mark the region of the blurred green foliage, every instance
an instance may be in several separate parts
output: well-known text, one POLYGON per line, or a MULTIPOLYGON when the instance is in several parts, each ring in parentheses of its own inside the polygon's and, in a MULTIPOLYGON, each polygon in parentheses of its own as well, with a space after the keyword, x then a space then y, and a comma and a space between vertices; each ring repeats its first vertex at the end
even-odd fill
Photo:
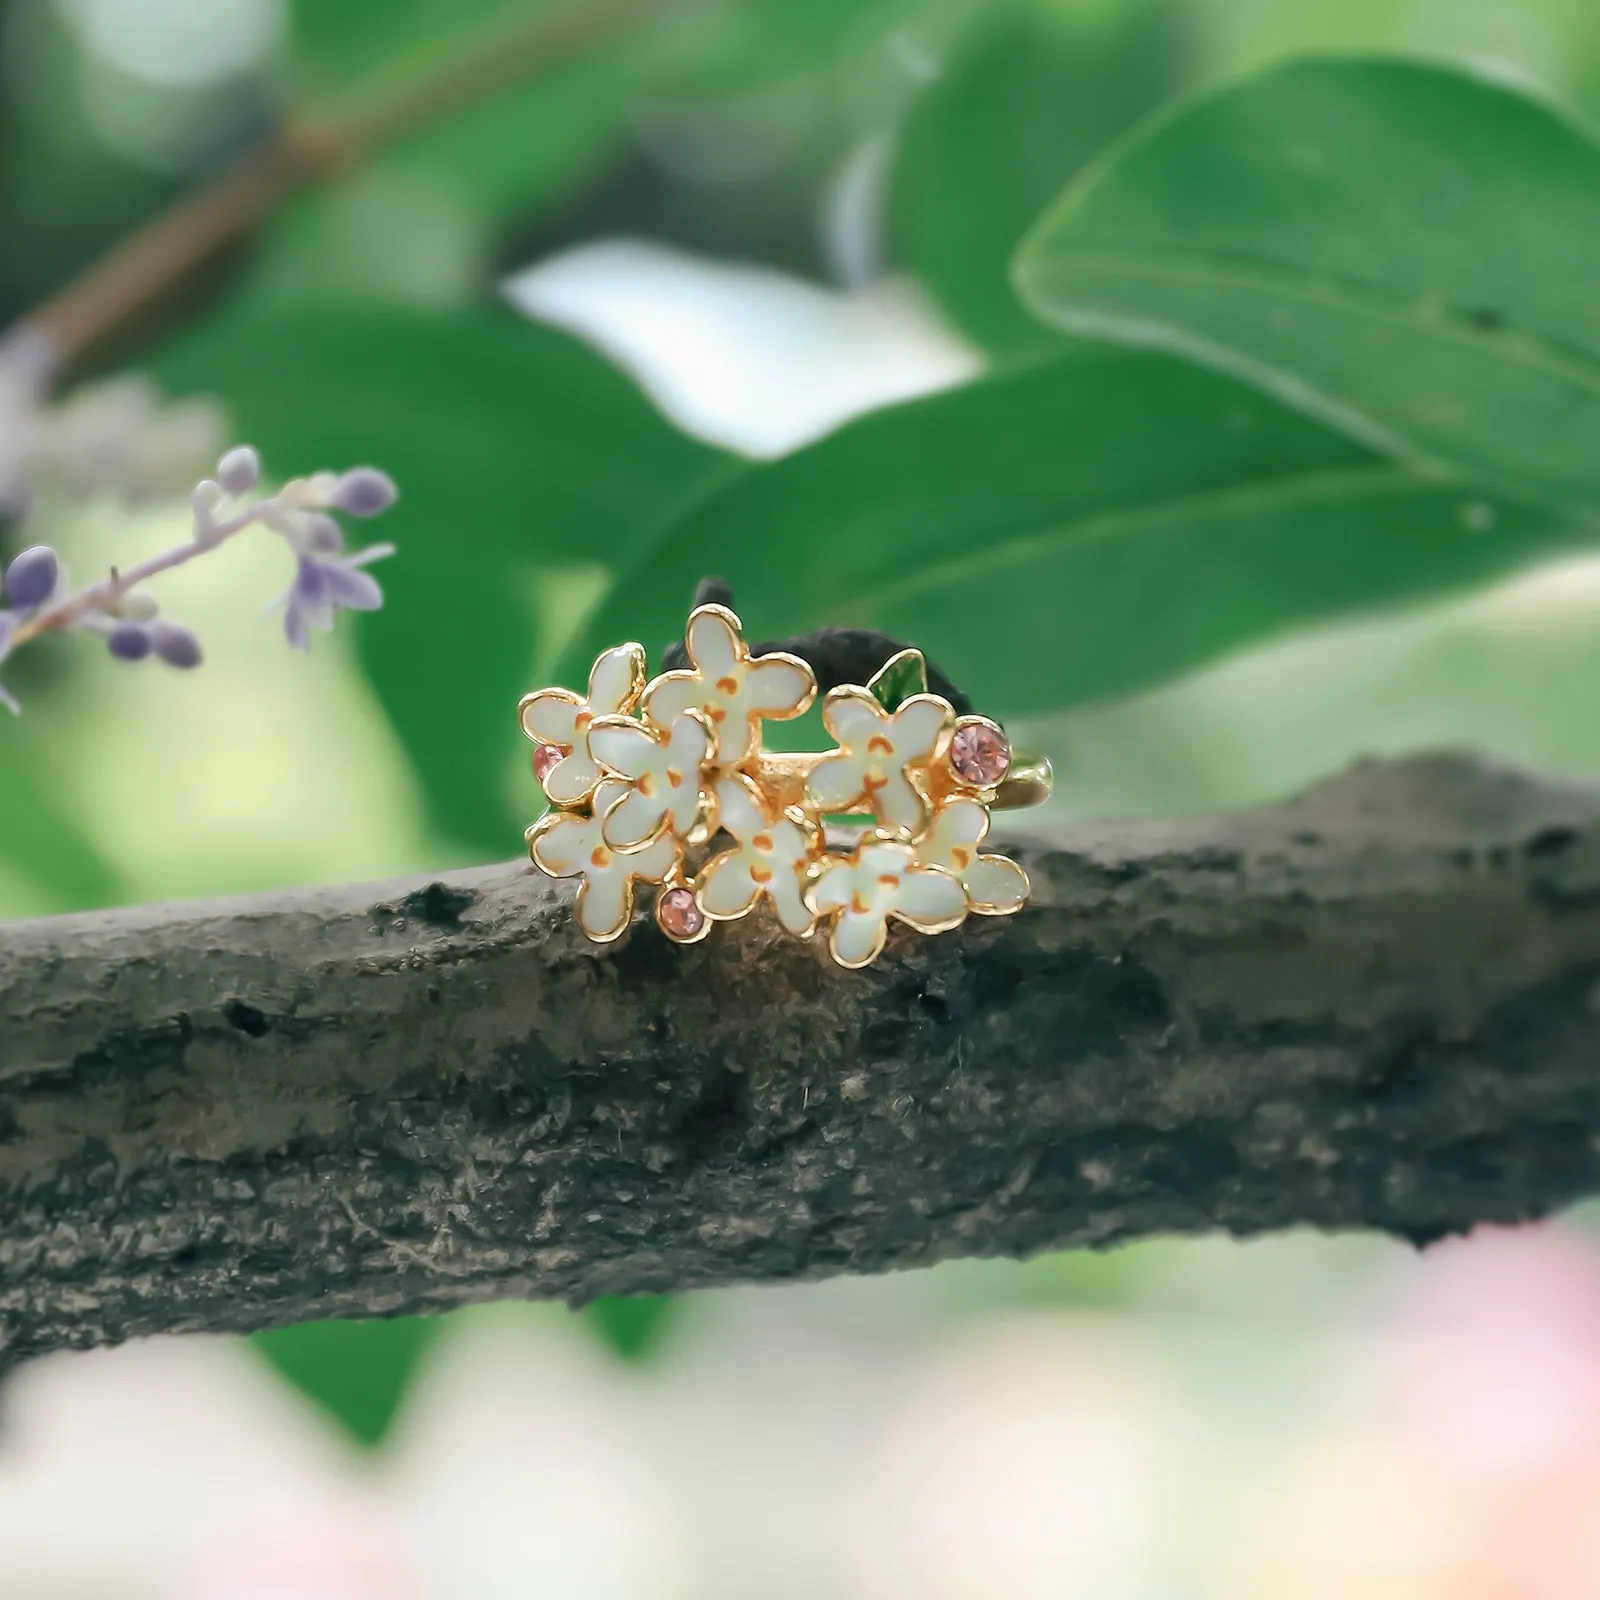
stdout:
POLYGON ((541 574, 574 566, 628 564, 655 517, 726 468, 726 458, 677 431, 608 363, 571 339, 498 310, 471 308, 448 312, 352 308, 219 317, 163 352, 155 369, 173 389, 225 392, 241 429, 272 466, 305 470, 358 459, 389 464, 403 483, 403 497, 380 528, 403 552, 379 569, 388 602, 379 624, 361 629, 360 650, 374 687, 416 766, 438 828, 488 860, 502 856, 523 825, 508 805, 503 776, 522 744, 513 712, 540 658, 538 590, 541 574))
POLYGON ((671 1296, 604 1296, 586 1308, 585 1314, 600 1337, 624 1359, 643 1362, 657 1353, 679 1315, 680 1303, 671 1296))
POLYGON ((254 1335, 253 1345, 284 1378, 340 1422, 354 1439, 367 1446, 377 1445, 385 1436, 420 1360, 445 1325, 442 1318, 410 1318, 379 1320, 311 1322, 254 1335))
POLYGON ((589 659, 610 640, 669 636, 706 551, 713 551, 741 606, 771 634, 793 634, 842 617, 928 646, 980 704, 1041 713, 1141 688, 1304 621, 1354 606, 1417 597, 1475 584, 1537 556, 1580 546, 1591 536, 1580 524, 1491 495, 1438 484, 1240 383, 1160 355, 1104 351, 1035 366, 862 417, 814 445, 774 462, 750 467, 668 529, 587 622, 565 661, 565 681, 581 681, 589 659))
POLYGON ((1018 263, 1026 298, 1045 317, 1079 333, 1165 347, 1270 387, 1387 449, 1571 509, 1591 508, 1600 492, 1600 313, 1587 272, 1573 267, 1600 252, 1600 149, 1580 126, 1527 93, 1457 70, 1404 61, 1339 58, 1292 62, 1184 107, 1070 191, 1029 240, 1018 263))
POLYGON ((1189 24, 1180 6, 1160 0, 1061 15, 1030 9, 986 11, 943 69, 913 101, 899 132, 890 199, 889 222, 894 257, 926 283, 961 330, 996 356, 1011 358, 1063 345, 1023 308, 1011 288, 1007 269, 1018 240, 1067 179, 1178 89, 1188 74, 1192 53, 1189 24))
POLYGON ((0 864, 56 910, 89 909, 116 901, 119 891, 117 875, 94 842, 64 807, 54 801, 25 727, 0 712, 0 864))
MULTIPOLYGON (((1507 50, 1506 9, 1469 1, 1432 11, 1383 0, 702 0, 648 9, 607 43, 537 74, 293 202, 194 289, 176 338, 142 326, 142 356, 172 390, 218 392, 276 473, 369 460, 393 470, 404 497, 377 532, 400 549, 380 570, 389 605, 359 626, 359 663, 413 766, 441 851, 496 857, 514 850, 535 789, 511 797, 515 699, 559 658, 564 681, 581 682, 595 649, 634 636, 659 653, 708 567, 730 577, 753 633, 770 636, 829 621, 874 623, 921 643, 996 713, 1048 713, 1141 689, 1318 618, 1452 593, 1583 542, 1596 484, 1597 331, 1587 268, 1600 230, 1600 164, 1586 133, 1536 98, 1449 68, 1356 59, 1269 64, 1301 44, 1507 50), (819 182, 871 150, 889 152, 874 222, 888 255, 992 361, 971 384, 866 416, 782 460, 751 465, 689 438, 598 353, 499 307, 494 278, 532 238, 548 251, 598 232, 651 231, 664 192, 676 195, 683 241, 715 210, 720 251, 760 256, 774 237, 820 237, 819 182), (673 117, 780 129, 785 151, 738 185, 676 174, 647 130, 673 117), (1264 61, 1265 69, 1149 118, 1208 77, 1264 61), (1161 345, 1164 354, 1108 349, 1102 339, 1161 345)), ((196 104, 193 145, 153 157, 113 138, 128 89, 44 0, 9 0, 5 32, 27 61, 0 84, 0 199, 14 246, 0 262, 0 304, 14 316, 260 129, 275 104, 316 120, 358 113, 460 52, 521 27, 558 0, 296 0, 282 48, 196 104)), ((368 1444, 381 1439, 438 1323, 407 1320, 281 1329, 256 1341, 265 1358, 368 1444)), ((56 910, 117 899, 117 865, 50 788, 24 727, 0 721, 0 869, 56 910)), ((1542 0, 1515 10, 1547 48, 1513 60, 1600 106, 1600 23, 1590 0, 1542 0)), ((647 1360, 672 1331, 673 1301, 601 1300, 586 1316, 620 1355, 647 1360)), ((1127 1257, 1042 1263, 1025 1292, 1047 1299, 1116 1300, 1135 1275, 1127 1257)), ((1558 704, 1575 721, 1593 697, 1587 682, 1558 704)), ((29 715, 50 715, 50 684, 38 684, 29 715)))

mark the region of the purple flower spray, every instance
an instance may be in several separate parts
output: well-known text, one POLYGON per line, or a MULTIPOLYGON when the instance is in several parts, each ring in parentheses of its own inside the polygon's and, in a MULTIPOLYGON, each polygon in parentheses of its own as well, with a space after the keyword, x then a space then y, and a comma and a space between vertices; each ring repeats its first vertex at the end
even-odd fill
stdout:
MULTIPOLYGON (((106 577, 73 592, 54 550, 42 544, 25 550, 7 566, 0 588, 0 662, 46 632, 99 633, 113 656, 129 663, 153 657, 176 669, 192 669, 201 663, 203 650, 192 631, 163 617, 155 597, 144 586, 149 580, 213 551, 249 527, 262 526, 283 537, 296 559, 294 579, 277 604, 283 606, 285 636, 294 648, 308 650, 312 630, 331 630, 340 610, 376 610, 383 602, 382 590, 365 567, 393 553, 394 546, 383 542, 346 554, 343 530, 332 512, 365 519, 385 511, 398 497, 393 481, 376 468, 358 467, 342 473, 321 472, 285 483, 276 494, 248 501, 259 481, 262 464, 256 451, 245 445, 228 451, 217 463, 216 476, 201 481, 192 491, 193 531, 189 541, 124 571, 113 567, 106 577)), ((21 708, 1 684, 0 701, 14 712, 21 708)))

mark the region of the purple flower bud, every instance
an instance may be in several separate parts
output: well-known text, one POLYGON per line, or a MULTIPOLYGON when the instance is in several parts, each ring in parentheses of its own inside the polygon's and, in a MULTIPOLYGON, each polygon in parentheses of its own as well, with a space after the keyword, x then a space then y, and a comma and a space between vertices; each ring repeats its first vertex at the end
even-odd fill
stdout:
POLYGON ((45 602, 54 594, 59 577, 59 563, 56 553, 49 546, 39 545, 25 550, 12 560, 5 573, 4 587, 12 602, 18 609, 29 610, 45 602))
POLYGON ((260 478, 261 464, 259 454, 251 446, 243 445, 230 450, 221 457, 217 464, 217 480, 230 494, 239 495, 255 487, 260 478))
POLYGON ((358 467, 344 473, 340 479, 334 497, 334 505, 351 515, 364 518, 379 514, 395 503, 398 493, 396 486, 386 473, 371 467, 358 467))
POLYGON ((141 661, 150 654, 152 643, 149 630, 140 624, 129 621, 123 621, 116 624, 108 635, 108 649, 115 658, 129 662, 141 661))
POLYGON ((171 667, 184 670, 196 668, 202 663, 203 655, 199 641, 192 631, 182 626, 162 620, 152 624, 147 631, 150 644, 158 658, 171 667))
POLYGON ((344 534, 336 520, 324 512, 309 511, 302 514, 302 527, 304 531, 307 547, 313 552, 320 555, 336 555, 344 549, 344 534))

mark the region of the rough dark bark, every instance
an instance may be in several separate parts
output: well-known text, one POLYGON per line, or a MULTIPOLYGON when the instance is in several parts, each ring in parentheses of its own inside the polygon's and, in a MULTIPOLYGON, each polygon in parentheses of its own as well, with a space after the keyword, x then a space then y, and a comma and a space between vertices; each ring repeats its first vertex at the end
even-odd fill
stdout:
POLYGON ((1487 1219, 1526 1219, 1600 1188, 1600 787, 1538 779, 1457 756, 1365 765, 1289 804, 1233 816, 1062 829, 1020 844, 1038 885, 1034 908, 932 939, 902 931, 876 968, 850 975, 757 916, 684 950, 640 925, 620 947, 589 947, 567 917, 568 892, 518 864, 407 882, 45 920, 0 928, 0 1331, 7 1357, 174 1329, 250 1329, 296 1319, 431 1310, 498 1296, 567 1298, 867 1271, 1215 1228, 1243 1234, 1295 1224, 1379 1228, 1419 1241, 1487 1219))

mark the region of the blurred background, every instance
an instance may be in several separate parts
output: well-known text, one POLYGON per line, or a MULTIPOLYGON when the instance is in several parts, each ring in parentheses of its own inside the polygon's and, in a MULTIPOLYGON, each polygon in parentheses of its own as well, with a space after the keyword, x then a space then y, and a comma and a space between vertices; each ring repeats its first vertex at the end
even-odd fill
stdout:
MULTIPOLYGON (((6 665, 27 716, 0 719, 0 918, 390 874, 511 856, 540 804, 512 713, 622 569, 631 533, 738 462, 786 454, 855 415, 1047 353, 1051 338, 1011 302, 1003 265, 1024 227, 1085 161, 1175 93, 1281 54, 1313 47, 1381 47, 1467 58, 1600 113, 1600 9, 1583 0, 769 0, 673 7, 606 0, 602 41, 327 176, 97 349, 76 377, 143 371, 189 407, 159 434, 159 482, 40 485, 4 531, 5 549, 47 538, 81 574, 181 541, 200 440, 248 438, 280 475, 372 459, 400 481, 386 609, 292 657, 260 610, 287 582, 287 554, 265 538, 173 576, 163 599, 207 641, 200 673, 131 671, 75 640, 52 641, 6 665), (926 173, 970 174, 955 194, 926 173)), ((34 1363, 0 1390, 0 1595, 6 1600, 452 1600, 838 1596, 842 1600, 1379 1596, 1519 1600, 1600 1595, 1600 1232, 1584 1215, 1415 1253, 1374 1239, 1187 1242, 811 1286, 561 1308, 496 1306, 429 1321, 301 1326, 246 1341, 175 1339, 34 1363)), ((540 8, 511 0, 4 0, 0 5, 0 326, 25 316, 143 219, 210 179, 285 120, 313 130, 363 109, 540 8)), ((1548 769, 1600 768, 1600 563, 1569 561, 1445 606, 1358 618, 1274 642, 1134 699, 1072 710, 1016 730, 1055 760, 1057 818, 1167 813, 1275 798, 1360 754, 1466 741, 1548 769)), ((88 456, 146 415, 126 397, 69 421, 88 456)), ((0 490, 29 396, 0 365, 0 490)))

